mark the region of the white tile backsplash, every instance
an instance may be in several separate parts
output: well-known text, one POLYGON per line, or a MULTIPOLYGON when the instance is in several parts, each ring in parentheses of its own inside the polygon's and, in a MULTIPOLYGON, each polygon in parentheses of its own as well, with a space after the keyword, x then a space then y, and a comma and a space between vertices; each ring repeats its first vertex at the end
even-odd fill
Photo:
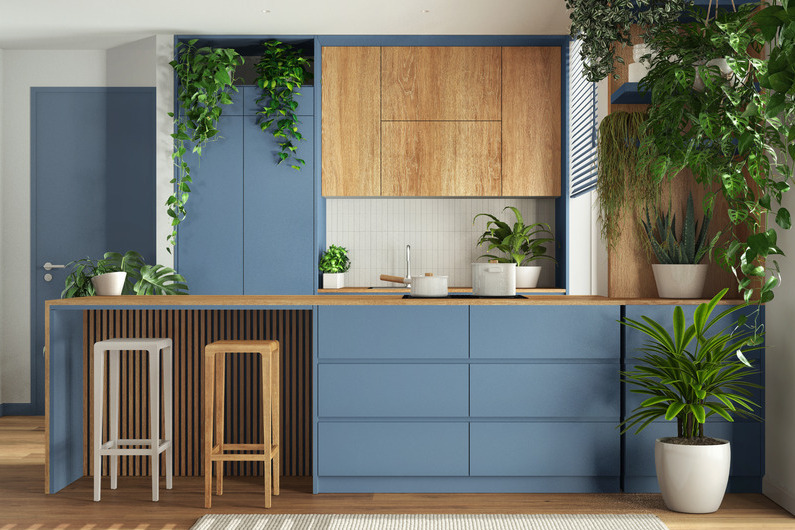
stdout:
MULTIPOLYGON (((405 247, 411 245, 411 274, 417 275, 429 272, 439 275, 449 275, 448 285, 459 287, 471 286, 471 263, 486 251, 476 246, 477 239, 484 230, 487 218, 480 217, 474 225, 473 218, 477 213, 490 213, 507 222, 514 222, 513 211, 501 212, 505 206, 517 206, 526 223, 541 222, 549 224, 554 233, 555 199, 453 198, 328 198, 326 202, 326 245, 337 244, 348 249, 352 264, 346 279, 346 286, 367 287, 383 287, 395 285, 379 280, 381 273, 402 276, 406 274, 405 247)), ((538 286, 554 287, 554 263, 548 259, 535 262, 544 267, 538 286)), ((554 256, 555 249, 548 246, 548 252, 554 256)))

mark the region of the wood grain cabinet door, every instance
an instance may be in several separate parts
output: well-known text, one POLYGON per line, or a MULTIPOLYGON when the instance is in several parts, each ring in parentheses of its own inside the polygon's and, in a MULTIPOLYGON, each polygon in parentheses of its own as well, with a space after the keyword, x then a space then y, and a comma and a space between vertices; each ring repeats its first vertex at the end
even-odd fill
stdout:
POLYGON ((327 196, 380 196, 380 85, 380 47, 323 47, 322 55, 322 195, 327 196))
POLYGON ((500 120, 500 48, 496 47, 382 47, 382 119, 386 121, 401 120, 500 120))
POLYGON ((502 196, 561 196, 561 47, 502 47, 502 196))

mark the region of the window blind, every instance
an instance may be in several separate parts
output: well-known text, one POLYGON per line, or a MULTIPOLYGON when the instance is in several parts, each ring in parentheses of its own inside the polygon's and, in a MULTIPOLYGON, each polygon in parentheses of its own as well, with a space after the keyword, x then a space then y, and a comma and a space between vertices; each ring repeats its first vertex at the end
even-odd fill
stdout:
POLYGON ((569 170, 570 178, 570 197, 575 197, 592 189, 596 186, 597 176, 596 157, 597 135, 597 84, 587 80, 584 75, 583 62, 580 53, 582 43, 578 40, 573 40, 570 47, 569 98, 570 125, 569 130, 570 166, 569 170))

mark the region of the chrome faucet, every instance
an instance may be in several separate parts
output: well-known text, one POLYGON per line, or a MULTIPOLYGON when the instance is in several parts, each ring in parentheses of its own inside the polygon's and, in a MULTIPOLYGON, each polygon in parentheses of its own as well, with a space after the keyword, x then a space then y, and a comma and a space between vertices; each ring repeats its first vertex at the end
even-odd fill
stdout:
POLYGON ((407 267, 406 278, 410 280, 411 276, 410 267, 411 262, 410 259, 410 245, 406 244, 406 265, 407 267))

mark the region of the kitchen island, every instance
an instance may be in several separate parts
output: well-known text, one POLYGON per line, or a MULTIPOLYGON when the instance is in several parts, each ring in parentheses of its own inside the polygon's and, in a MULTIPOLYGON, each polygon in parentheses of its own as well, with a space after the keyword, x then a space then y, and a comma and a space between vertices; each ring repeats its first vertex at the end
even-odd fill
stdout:
MULTIPOLYGON (((86 353, 97 337, 138 333, 171 337, 175 344, 175 392, 180 409, 175 416, 177 474, 199 475, 200 355, 203 345, 219 338, 276 338, 284 342, 285 362, 285 415, 302 408, 306 413, 284 439, 308 464, 296 472, 314 475, 314 492, 462 491, 539 492, 653 491, 654 469, 650 443, 642 436, 620 436, 617 426, 634 401, 620 382, 619 373, 643 338, 617 324, 622 317, 648 315, 667 322, 675 304, 685 305, 690 315, 698 300, 616 299, 593 296, 540 295, 514 299, 405 299, 399 294, 323 295, 307 296, 261 296, 101 297, 48 301, 46 307, 46 406, 47 422, 46 491, 52 494, 89 472, 86 443, 89 437, 86 353), (98 324, 104 317, 117 325, 98 324)), ((760 491, 762 439, 759 423, 714 421, 713 434, 734 441, 731 490, 760 491)), ((253 367, 241 363, 236 373, 243 388, 253 367)), ((241 423, 239 436, 256 436, 257 423, 241 423)), ((652 426, 654 433, 666 433, 671 423, 652 426)), ((244 395, 238 402, 245 409, 249 401, 244 395)), ((252 407, 245 414, 257 417, 252 407)))

